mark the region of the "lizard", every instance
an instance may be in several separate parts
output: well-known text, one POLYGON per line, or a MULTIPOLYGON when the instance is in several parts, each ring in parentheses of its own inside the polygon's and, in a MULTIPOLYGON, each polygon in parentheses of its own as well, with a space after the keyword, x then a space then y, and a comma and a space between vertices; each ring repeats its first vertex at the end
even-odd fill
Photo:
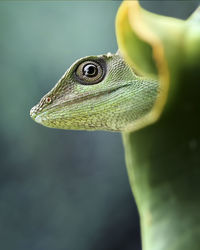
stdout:
POLYGON ((30 111, 30 117, 38 123, 51 128, 79 130, 103 130, 120 132, 132 131, 140 128, 144 126, 148 123, 160 93, 159 83, 157 80, 146 78, 136 73, 134 69, 127 64, 119 52, 113 54, 109 53, 96 56, 88 56, 80 59, 74 62, 50 91, 42 97, 38 104, 33 107, 30 111))

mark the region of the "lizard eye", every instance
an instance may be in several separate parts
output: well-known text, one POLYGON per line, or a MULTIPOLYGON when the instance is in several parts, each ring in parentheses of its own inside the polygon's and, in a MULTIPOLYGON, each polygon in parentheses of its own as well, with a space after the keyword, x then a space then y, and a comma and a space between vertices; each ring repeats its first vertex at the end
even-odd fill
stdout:
POLYGON ((76 78, 81 84, 90 85, 99 83, 104 78, 105 74, 105 62, 104 64, 103 60, 95 61, 90 60, 80 63, 76 69, 75 74, 76 78))

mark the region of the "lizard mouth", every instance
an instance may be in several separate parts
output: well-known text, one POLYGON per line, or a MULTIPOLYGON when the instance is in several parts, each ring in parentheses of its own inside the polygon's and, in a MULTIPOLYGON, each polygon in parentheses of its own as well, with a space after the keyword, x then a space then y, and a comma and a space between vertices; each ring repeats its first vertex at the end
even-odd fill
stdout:
MULTIPOLYGON (((129 84, 125 84, 120 86, 119 87, 111 88, 107 90, 99 92, 99 93, 94 94, 94 93, 81 96, 71 100, 70 99, 65 101, 62 105, 59 106, 65 106, 66 104, 68 105, 80 103, 87 100, 96 99, 102 96, 110 94, 117 91, 118 90, 124 87, 129 86, 129 84)), ((51 107, 56 107, 57 105, 53 106, 51 107)))
POLYGON ((35 111, 36 111, 35 105, 32 109, 31 107, 30 114, 30 116, 33 120, 37 115, 35 111))
POLYGON ((88 100, 95 99, 99 98, 99 97, 113 93, 122 88, 131 85, 128 83, 125 84, 118 87, 113 88, 102 91, 96 94, 94 94, 94 93, 82 96, 80 96, 74 99, 69 99, 65 101, 61 104, 61 103, 53 105, 48 106, 50 107, 44 107, 46 108, 42 110, 39 106, 39 104, 35 105, 30 111, 30 115, 32 119, 41 124, 44 121, 48 120, 49 118, 46 117, 46 114, 50 115, 50 114, 54 113, 56 108, 61 108, 65 106, 72 106, 70 105, 81 103, 88 100))

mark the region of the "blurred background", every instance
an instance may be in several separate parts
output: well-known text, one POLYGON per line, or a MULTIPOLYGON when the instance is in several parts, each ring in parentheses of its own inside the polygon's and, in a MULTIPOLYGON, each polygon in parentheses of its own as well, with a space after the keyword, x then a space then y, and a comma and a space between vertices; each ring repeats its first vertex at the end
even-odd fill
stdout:
MULTIPOLYGON (((5 250, 131 250, 141 250, 138 214, 131 192, 125 167, 123 147, 120 133, 73 131, 64 131, 42 127, 30 119, 29 114, 30 108, 37 103, 44 94, 49 91, 72 63, 77 59, 84 56, 115 52, 117 48, 114 27, 115 16, 121 1, 83 1, 53 2, 49 1, 21 2, 6 2, 0 2, 0 106, 1 110, 0 131, 0 249, 5 250)), ((198 6, 198 1, 141 1, 144 7, 154 12, 181 18, 186 18, 198 6)))

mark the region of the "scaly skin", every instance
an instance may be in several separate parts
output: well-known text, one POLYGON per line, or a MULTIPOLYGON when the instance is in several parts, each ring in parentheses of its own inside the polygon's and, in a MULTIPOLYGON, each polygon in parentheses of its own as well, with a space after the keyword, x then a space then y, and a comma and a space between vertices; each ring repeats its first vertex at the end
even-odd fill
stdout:
POLYGON ((159 95, 158 81, 147 79, 143 77, 137 76, 122 58, 119 54, 112 54, 108 53, 107 55, 93 56, 89 56, 76 61, 66 72, 63 76, 53 88, 53 89, 44 96, 37 105, 32 108, 30 112, 31 117, 37 122, 47 127, 63 129, 84 130, 97 130, 120 131, 125 131, 137 129, 145 125, 147 118, 152 111, 156 100, 159 95), (84 71, 86 74, 89 66, 89 75, 84 75, 84 71), (78 66, 82 64, 84 66, 78 66))

